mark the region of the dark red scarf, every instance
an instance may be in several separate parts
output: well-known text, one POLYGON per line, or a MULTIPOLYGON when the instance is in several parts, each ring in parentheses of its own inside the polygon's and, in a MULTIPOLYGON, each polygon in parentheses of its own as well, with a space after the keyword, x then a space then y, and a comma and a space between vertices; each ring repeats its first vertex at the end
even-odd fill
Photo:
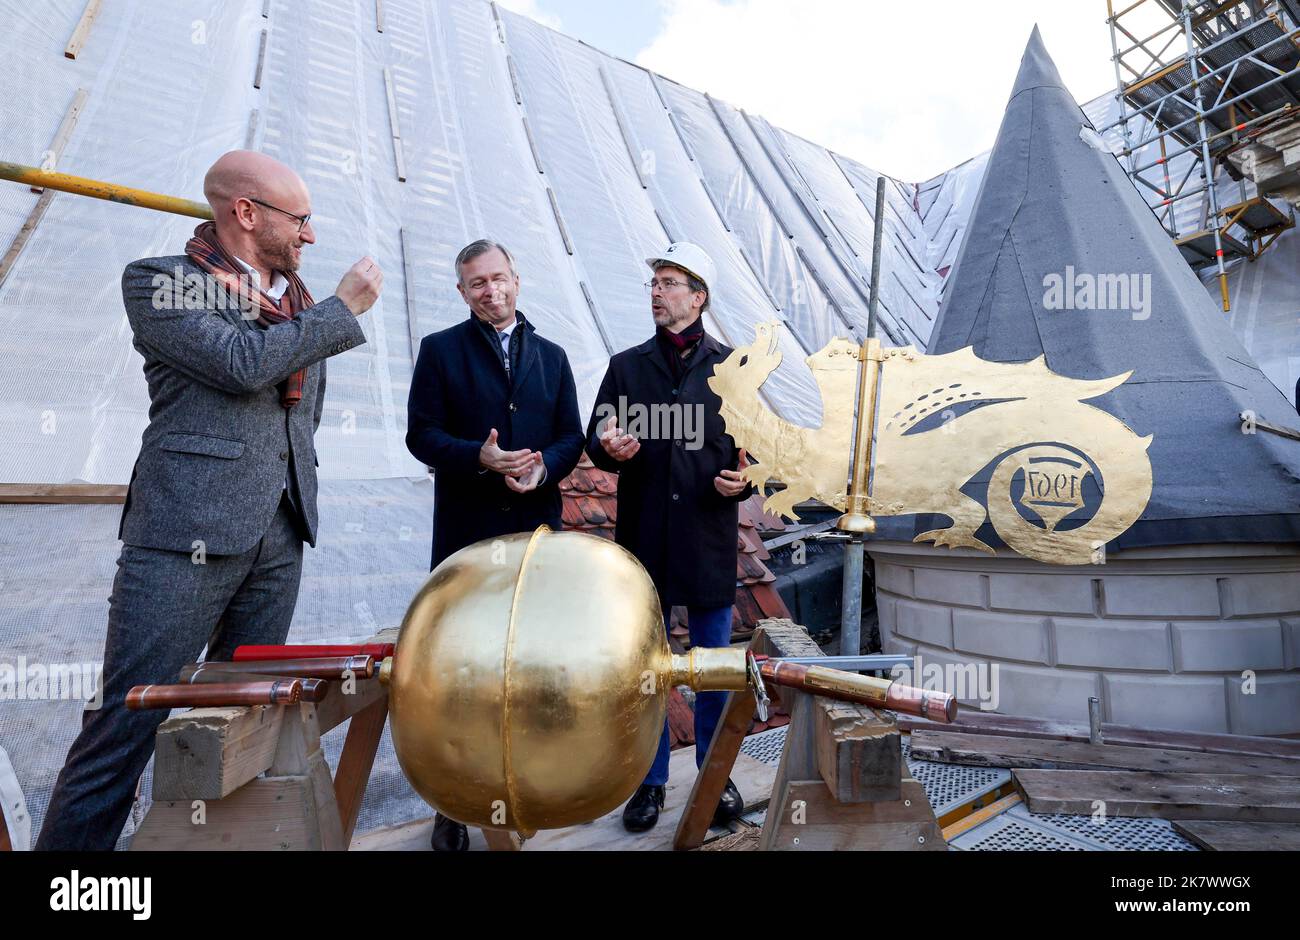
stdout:
POLYGON ((684 372, 684 357, 689 356, 704 335, 702 317, 698 317, 694 322, 678 333, 674 333, 662 326, 658 326, 656 331, 659 348, 674 378, 679 381, 684 372))
POLYGON ((658 333, 680 352, 700 341, 704 334, 704 328, 701 316, 694 321, 679 333, 675 333, 662 326, 657 327, 658 333))
MULTIPOLYGON (((224 288, 228 294, 239 299, 243 309, 251 309, 256 301, 258 311, 257 324, 266 327, 292 320, 303 310, 314 305, 314 301, 300 278, 294 272, 279 272, 288 280, 288 287, 278 306, 263 292, 254 290, 247 272, 235 262, 218 239, 214 222, 209 221, 199 225, 185 247, 185 254, 224 288)), ((306 372, 304 368, 294 373, 281 385, 281 401, 286 410, 300 403, 306 372)))

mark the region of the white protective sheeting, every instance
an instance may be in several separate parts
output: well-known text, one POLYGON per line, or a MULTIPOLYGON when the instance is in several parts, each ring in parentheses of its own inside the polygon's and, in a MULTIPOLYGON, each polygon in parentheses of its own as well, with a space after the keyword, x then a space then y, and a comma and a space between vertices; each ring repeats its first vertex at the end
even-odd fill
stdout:
MULTIPOLYGON (((432 488, 403 444, 414 342, 467 316, 451 267, 456 250, 476 237, 493 237, 512 248, 522 277, 521 309, 569 354, 583 410, 589 408, 610 355, 651 335, 644 258, 674 239, 698 242, 718 264, 707 327, 732 346, 748 343, 760 321, 782 320, 783 363, 766 388, 771 407, 790 420, 817 425, 822 407, 803 359, 835 335, 864 335, 871 261, 876 172, 714 99, 478 0, 384 0, 384 32, 375 30, 375 4, 322 0, 263 0, 104 3, 77 61, 61 53, 84 7, 83 0, 0 1, 0 40, 8 60, 0 116, 0 159, 38 166, 78 88, 89 94, 58 170, 198 200, 204 171, 222 151, 252 145, 297 168, 311 187, 317 243, 304 253, 303 277, 319 299, 329 294, 352 261, 371 253, 386 271, 385 295, 362 321, 369 342, 332 360, 321 430, 321 548, 309 551, 291 641, 358 640, 397 624, 428 566, 432 488), (391 78, 406 180, 398 181, 384 72, 391 78), (258 89, 253 84, 264 29, 267 45, 258 89)), ((148 397, 121 304, 120 272, 133 258, 180 253, 195 220, 58 193, 0 290, 0 432, 2 481, 127 483, 147 418, 148 397)), ((118 506, 0 506, 0 662, 97 662, 101 656, 108 598, 117 553, 118 506)), ((887 181, 879 333, 888 344, 926 344, 986 165, 983 154, 924 184, 887 181)), ((1292 231, 1257 263, 1233 270, 1233 326, 1271 378, 1286 390, 1300 373, 1294 324, 1300 239, 1292 231)), ((37 833, 56 773, 78 727, 78 702, 5 703, 0 709, 0 740, 24 789, 37 833)), ((428 813, 402 779, 386 738, 362 808, 361 830, 428 813)), ((27 187, 0 182, 0 253, 7 248, 38 201, 27 187)), ((1098 127, 1114 119, 1113 95, 1083 106, 1098 127)), ((1190 232, 1205 207, 1193 198, 1176 207, 1180 228, 1190 232)), ((325 739, 332 762, 343 736, 325 739)))
MULTIPOLYGON (((424 478, 375 481, 324 481, 320 492, 321 535, 318 549, 305 548, 303 577, 289 643, 343 643, 364 641, 380 629, 399 624, 411 598, 427 575, 431 540, 432 483, 424 478)), ((0 591, 0 661, 17 667, 20 655, 29 664, 102 664, 109 597, 120 546, 115 534, 121 507, 112 505, 5 506, 0 534, 0 591)), ((81 701, 62 700, 0 702, 0 744, 9 754, 27 802, 34 837, 39 831, 58 771, 80 727, 81 701)), ((386 733, 361 810, 358 832, 426 815, 429 810, 404 781, 386 733)), ((324 748, 331 766, 336 766, 345 731, 339 729, 324 737, 324 748)), ((151 777, 146 771, 133 819, 138 822, 149 801, 151 777)), ((126 844, 135 824, 129 822, 121 844, 126 844)))

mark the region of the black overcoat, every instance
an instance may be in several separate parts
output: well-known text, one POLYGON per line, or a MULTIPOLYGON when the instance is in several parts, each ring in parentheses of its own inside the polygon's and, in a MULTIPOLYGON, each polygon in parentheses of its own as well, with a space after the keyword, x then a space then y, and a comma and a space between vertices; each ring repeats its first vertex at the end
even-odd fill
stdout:
POLYGON ((495 338, 471 319, 422 339, 408 398, 407 448, 419 460, 434 469, 435 498, 432 567, 468 544, 500 535, 531 530, 544 523, 558 530, 561 524, 560 482, 574 469, 581 453, 584 439, 572 372, 563 348, 539 335, 521 315, 516 329, 522 329, 518 363, 508 379, 495 338), (544 483, 530 493, 518 494, 507 488, 501 474, 480 467, 479 450, 493 428, 498 430, 498 445, 504 450, 530 449, 542 453, 547 472, 544 483))
POLYGON ((722 497, 712 483, 722 469, 737 469, 739 453, 720 416, 720 399, 706 384, 716 365, 732 352, 706 333, 687 361, 680 381, 675 381, 655 338, 613 356, 603 379, 587 429, 587 452, 597 467, 618 474, 616 541, 634 554, 647 569, 655 583, 662 604, 717 607, 733 605, 736 587, 738 504, 754 492, 748 485, 736 498, 722 497), (614 413, 618 426, 635 433, 637 415, 653 415, 658 405, 658 425, 646 419, 639 452, 623 463, 607 456, 598 437, 607 416, 614 413), (674 415, 684 415, 687 408, 695 416, 689 422, 674 415), (683 406, 675 411, 664 406, 683 406))

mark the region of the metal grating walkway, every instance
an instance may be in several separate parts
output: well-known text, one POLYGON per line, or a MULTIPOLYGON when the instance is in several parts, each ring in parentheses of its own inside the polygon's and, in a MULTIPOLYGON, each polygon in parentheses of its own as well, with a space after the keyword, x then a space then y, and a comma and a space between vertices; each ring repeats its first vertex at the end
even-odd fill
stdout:
MULTIPOLYGON (((1174 831, 1169 821, 1157 819, 1110 817, 1098 824, 1090 815, 1052 814, 1033 814, 1021 803, 954 838, 949 844, 952 849, 974 851, 1199 851, 1198 847, 1174 831)), ((1011 780, 1007 769, 972 767, 911 759, 909 736, 902 737, 903 756, 914 779, 921 783, 938 818, 1011 780)), ((754 759, 774 765, 780 762, 788 725, 747 737, 740 750, 754 759)), ((765 809, 742 817, 749 823, 761 825, 766 815, 765 809)))

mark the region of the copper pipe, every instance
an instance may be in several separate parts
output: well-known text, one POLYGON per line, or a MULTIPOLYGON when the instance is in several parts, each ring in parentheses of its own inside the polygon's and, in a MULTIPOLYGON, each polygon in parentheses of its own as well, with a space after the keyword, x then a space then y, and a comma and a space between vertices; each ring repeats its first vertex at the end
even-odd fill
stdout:
POLYGON ((301 684, 301 702, 317 704, 323 701, 329 693, 329 685, 326 679, 294 676, 269 676, 265 674, 212 669, 212 664, 191 664, 181 669, 178 676, 179 684, 198 685, 265 682, 270 678, 282 679, 286 681, 297 679, 301 684))
POLYGON ((266 660, 296 660, 314 658, 366 655, 372 656, 377 660, 381 660, 394 654, 396 643, 372 643, 366 644, 321 645, 245 645, 236 648, 232 657, 235 662, 266 660))
POLYGON ((273 704, 281 705, 298 703, 302 693, 302 680, 294 678, 198 685, 145 685, 131 688, 126 695, 126 707, 131 710, 159 708, 216 707, 273 704))
POLYGON ((336 680, 348 677, 367 679, 372 678, 375 672, 375 657, 370 655, 340 655, 315 658, 285 659, 238 660, 231 662, 206 662, 201 665, 208 672, 262 673, 268 675, 336 680))
POLYGON ((844 701, 926 717, 934 721, 947 723, 955 720, 957 702, 952 694, 904 685, 895 680, 881 679, 823 667, 794 664, 776 660, 765 660, 758 665, 765 681, 844 701))

